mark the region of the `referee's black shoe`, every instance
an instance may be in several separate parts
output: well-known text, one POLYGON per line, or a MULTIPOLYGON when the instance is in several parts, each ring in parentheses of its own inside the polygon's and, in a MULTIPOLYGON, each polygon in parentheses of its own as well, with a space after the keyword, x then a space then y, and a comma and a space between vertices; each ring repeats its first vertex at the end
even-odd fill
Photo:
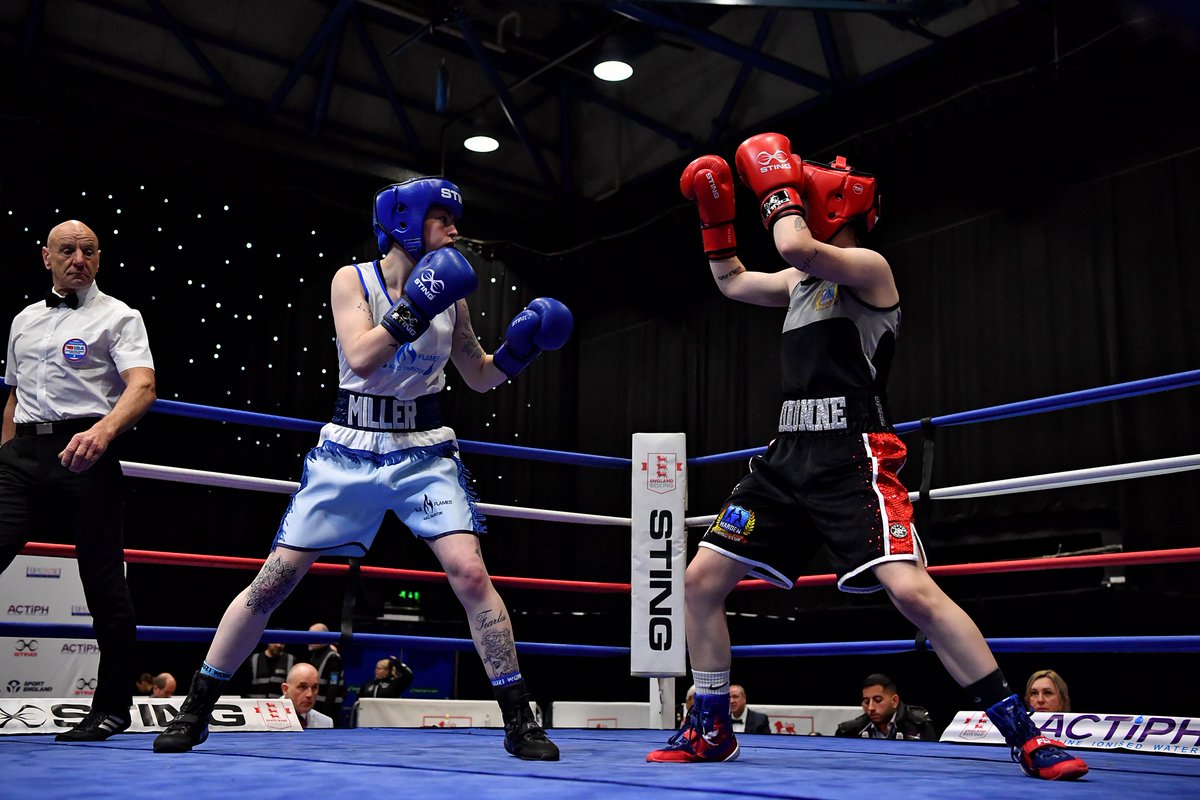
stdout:
POLYGON ((92 709, 83 719, 72 728, 56 736, 56 741, 102 741, 129 728, 131 724, 131 718, 128 712, 122 713, 109 712, 98 709, 92 709))

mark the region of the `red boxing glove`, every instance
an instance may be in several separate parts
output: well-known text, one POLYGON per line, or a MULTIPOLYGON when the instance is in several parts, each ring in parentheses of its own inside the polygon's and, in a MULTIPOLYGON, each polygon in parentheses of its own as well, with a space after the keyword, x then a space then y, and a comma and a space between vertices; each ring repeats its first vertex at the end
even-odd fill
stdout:
POLYGON ((680 188, 685 198, 696 202, 700 218, 704 251, 710 260, 728 259, 736 255, 736 237, 733 225, 735 214, 735 201, 732 171, 725 160, 716 155, 705 155, 696 159, 687 166, 681 175, 680 188))
POLYGON ((803 171, 794 160, 788 138, 778 133, 765 133, 748 138, 738 148, 735 159, 738 172, 743 182, 754 192, 760 203, 760 211, 765 227, 769 230, 776 221, 782 217, 797 214, 803 216, 804 212, 801 199, 804 185, 803 171))

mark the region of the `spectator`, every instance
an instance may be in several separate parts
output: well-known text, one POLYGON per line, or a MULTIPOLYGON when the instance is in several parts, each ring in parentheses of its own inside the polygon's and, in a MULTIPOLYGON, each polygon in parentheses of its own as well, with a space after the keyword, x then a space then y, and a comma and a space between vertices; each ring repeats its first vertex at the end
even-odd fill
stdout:
POLYGON ((294 665, 289 672, 282 686, 283 698, 291 700, 303 728, 334 728, 333 719, 314 708, 320 684, 317 670, 310 664, 302 662, 294 665))
POLYGON ((1069 691, 1065 680, 1056 672, 1052 670, 1041 670, 1033 673, 1027 681, 1025 696, 1027 706, 1034 712, 1067 712, 1071 711, 1069 691))
POLYGON ((252 654, 245 664, 248 675, 248 684, 244 696, 252 698, 268 698, 277 697, 282 690, 282 686, 296 661, 294 656, 286 652, 284 644, 279 643, 269 643, 263 651, 252 654))
POLYGON ((135 684, 135 691, 138 696, 150 696, 153 688, 153 680, 154 676, 147 672, 145 672, 140 675, 135 684))
POLYGON ((765 734, 770 733, 769 717, 765 714, 748 709, 745 689, 740 685, 735 684, 730 686, 730 712, 733 723, 733 729, 735 733, 758 733, 765 734))
MULTIPOLYGON (((308 661, 318 670, 320 686, 315 706, 323 714, 335 720, 340 719, 342 703, 345 692, 343 666, 343 661, 335 645, 314 643, 308 645, 309 653, 308 661)), ((324 623, 316 623, 309 627, 309 632, 329 632, 329 628, 324 623)))
POLYGON ((862 689, 862 707, 865 713, 853 720, 839 724, 835 736, 858 738, 920 740, 936 741, 938 736, 926 709, 917 706, 907 705, 900 700, 895 682, 884 674, 873 674, 865 678, 862 689))
POLYGON ((401 694, 413 682, 413 674, 411 669, 396 657, 392 656, 378 661, 375 667, 373 679, 363 684, 358 694, 359 698, 369 697, 380 698, 399 698, 401 694))
POLYGON ((176 689, 176 680, 170 673, 164 672, 156 676, 152 680, 152 690, 150 696, 156 698, 169 698, 173 696, 176 689))
POLYGON ((8 395, 0 425, 0 573, 6 569, 34 532, 50 534, 74 545, 82 584, 100 653, 96 686, 89 711, 74 727, 57 735, 57 741, 100 741, 130 728, 136 635, 135 614, 124 571, 122 472, 119 460, 123 436, 149 409, 156 397, 154 365, 141 313, 102 291, 95 282, 101 255, 97 235, 81 221, 69 220, 51 229, 40 257, 53 282, 44 296, 18 313, 11 323, 4 377, 8 395))

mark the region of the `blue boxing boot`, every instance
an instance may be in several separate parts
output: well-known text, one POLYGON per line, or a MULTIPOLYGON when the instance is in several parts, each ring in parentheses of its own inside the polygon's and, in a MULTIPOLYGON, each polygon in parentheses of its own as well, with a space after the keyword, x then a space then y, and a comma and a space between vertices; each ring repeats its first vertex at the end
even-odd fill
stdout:
POLYGON ((733 731, 729 708, 729 694, 702 695, 697 694, 692 709, 678 731, 663 749, 652 751, 646 757, 647 762, 672 762, 679 763, 720 762, 736 760, 740 749, 733 731))
POLYGON ((1083 760, 1067 752, 1063 743, 1044 736, 1031 719, 1017 696, 1013 694, 987 709, 987 716, 1002 734, 1012 749, 1013 760, 1018 762, 1028 776, 1049 780, 1076 780, 1088 773, 1088 767, 1083 760))

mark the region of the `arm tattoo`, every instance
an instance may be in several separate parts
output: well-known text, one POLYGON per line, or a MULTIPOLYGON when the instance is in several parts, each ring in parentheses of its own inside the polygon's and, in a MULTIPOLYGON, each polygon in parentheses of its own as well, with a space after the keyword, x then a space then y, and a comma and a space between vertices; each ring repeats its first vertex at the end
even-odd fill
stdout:
POLYGON ((268 615, 286 598, 298 580, 296 567, 287 563, 277 554, 273 554, 267 561, 248 589, 246 605, 253 613, 268 615))
POLYGON ((473 330, 468 326, 461 334, 459 338, 460 352, 469 358, 478 360, 484 356, 484 351, 474 334, 473 330))
POLYGON ((506 675, 518 671, 519 667, 511 631, 507 626, 481 635, 479 644, 482 660, 492 676, 506 675))
POLYGON ((489 619, 488 616, 492 611, 492 609, 485 609, 477 614, 475 620, 475 629, 481 631, 493 627, 503 622, 508 619, 505 612, 502 608, 494 618, 489 619))
POLYGON ((798 231, 806 229, 806 223, 804 217, 801 215, 795 215, 794 229, 798 231))
POLYGON ((739 266, 726 273, 715 277, 719 281, 724 281, 732 277, 745 271, 744 267, 739 266))

